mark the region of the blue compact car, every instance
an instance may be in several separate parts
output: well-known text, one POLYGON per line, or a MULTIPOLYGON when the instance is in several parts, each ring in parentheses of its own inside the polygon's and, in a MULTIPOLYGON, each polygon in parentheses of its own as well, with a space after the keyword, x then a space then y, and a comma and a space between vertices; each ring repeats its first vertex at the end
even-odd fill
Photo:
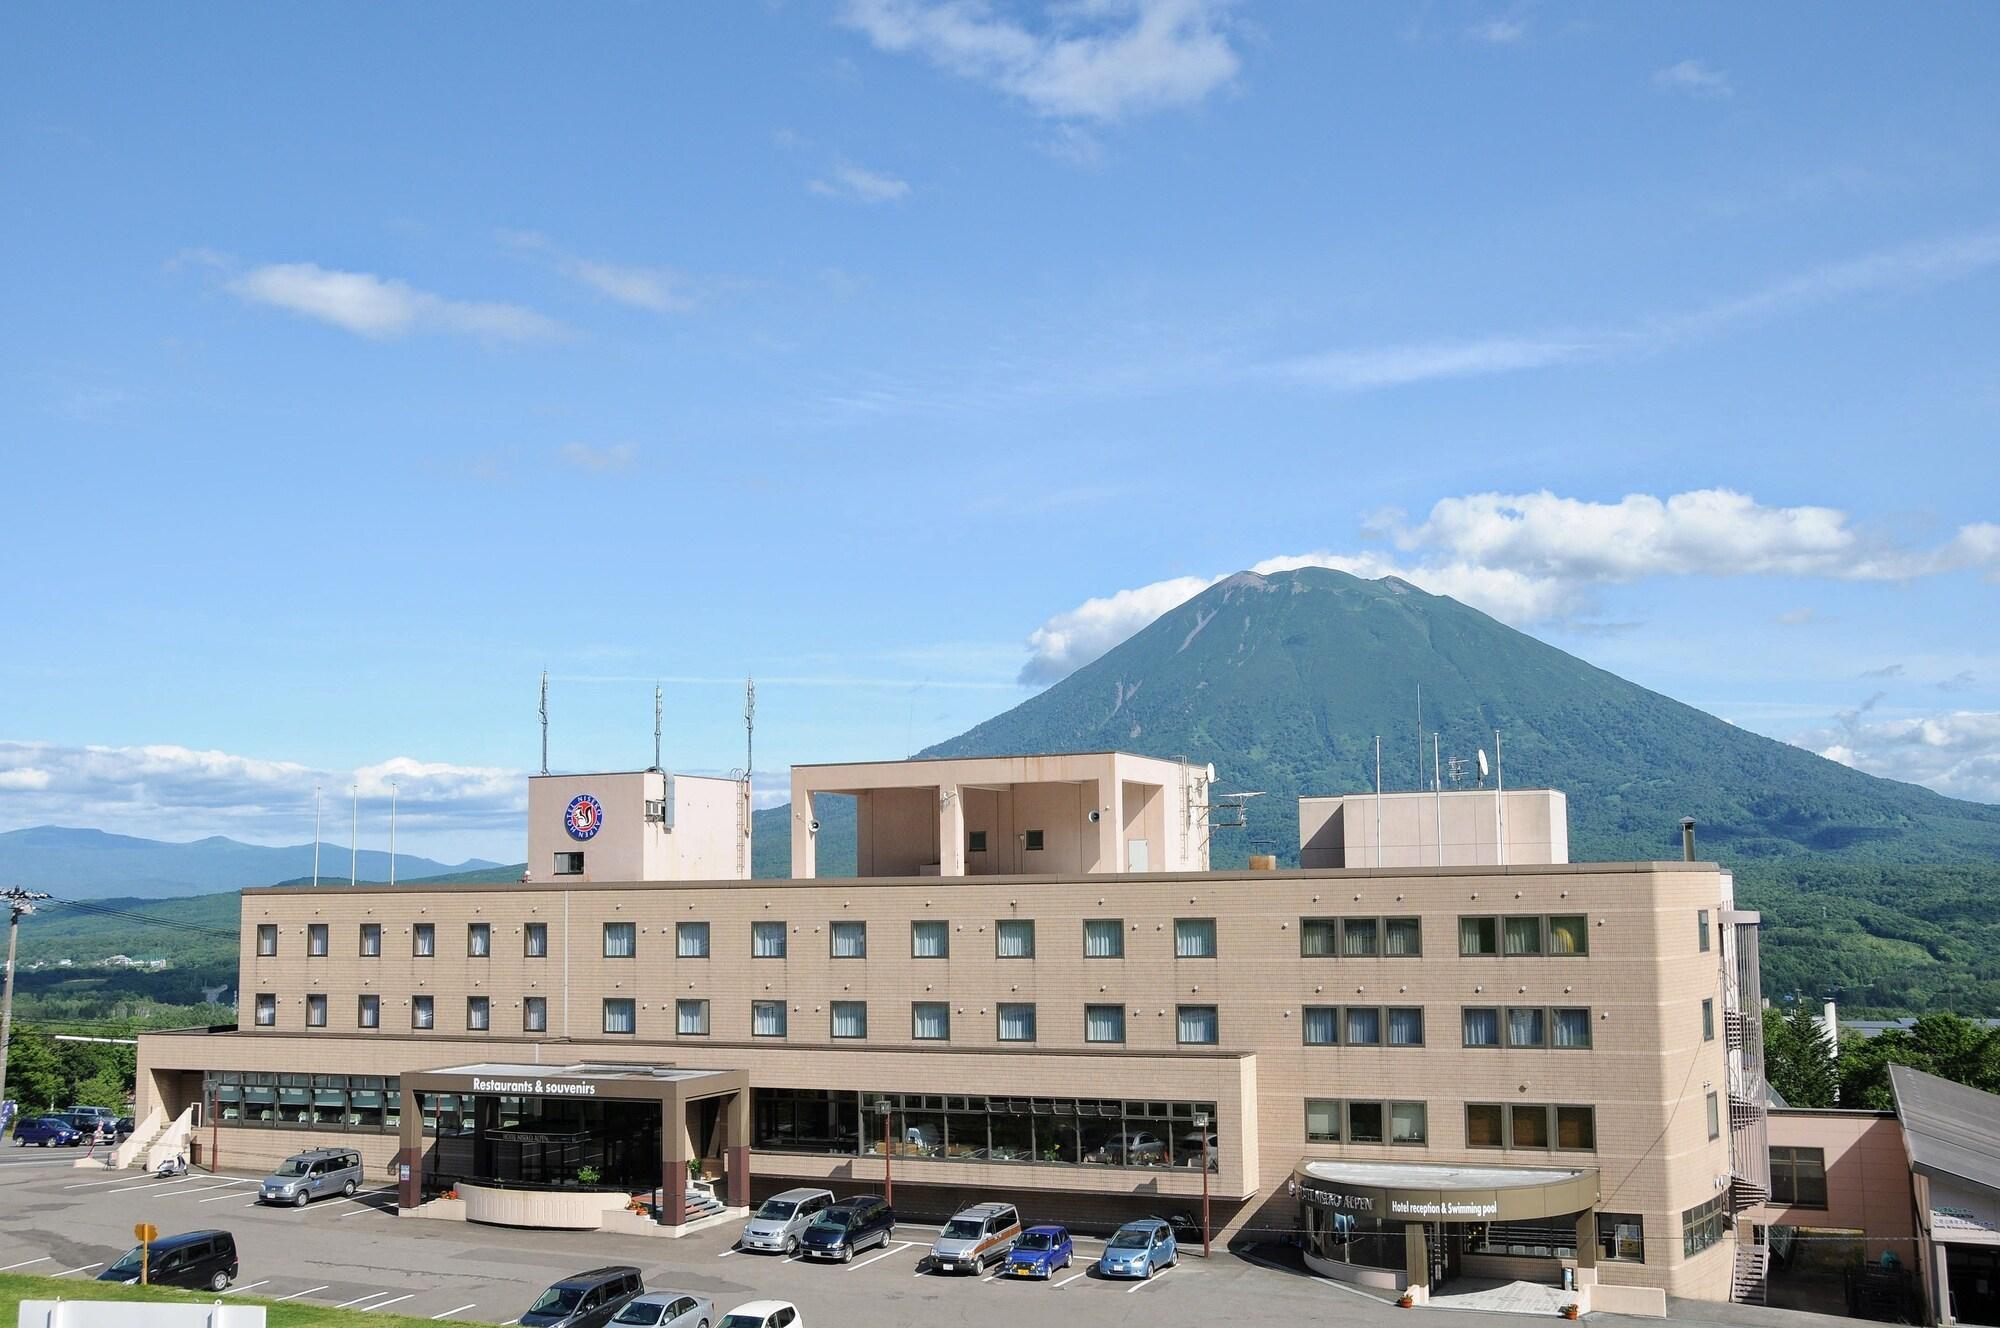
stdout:
POLYGON ((1174 1266, 1177 1262, 1178 1252, 1176 1240, 1169 1224, 1158 1219, 1143 1219, 1125 1224, 1114 1233, 1097 1265, 1099 1273, 1104 1277, 1150 1279, 1156 1271, 1174 1266))
POLYGON ((66 1121, 56 1117, 41 1117, 22 1121, 14 1131, 14 1140, 18 1146, 37 1145, 42 1147, 55 1146, 74 1146, 83 1143, 83 1135, 66 1121))
POLYGON ((1005 1267, 1005 1275, 1011 1277, 1048 1279, 1055 1271, 1071 1266, 1074 1250, 1072 1239, 1064 1227, 1057 1225, 1039 1225, 1027 1229, 1019 1237, 1008 1256, 1005 1267))

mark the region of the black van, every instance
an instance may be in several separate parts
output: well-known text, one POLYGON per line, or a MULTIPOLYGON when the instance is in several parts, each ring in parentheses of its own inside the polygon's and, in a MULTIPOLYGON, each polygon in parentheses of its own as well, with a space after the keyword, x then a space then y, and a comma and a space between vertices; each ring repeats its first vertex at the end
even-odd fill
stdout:
MULTIPOLYGON (((148 1283, 221 1292, 236 1279, 239 1269, 237 1249, 231 1232, 207 1230, 162 1237, 151 1243, 147 1271, 148 1283)), ((112 1282, 136 1282, 141 1275, 142 1247, 135 1247, 100 1274, 96 1280, 112 1282)))
POLYGON ((548 1288, 517 1321, 521 1328, 601 1328, 627 1303, 644 1292, 640 1269, 628 1266, 607 1266, 562 1279, 548 1288))
POLYGON ((895 1215, 883 1198, 872 1196, 858 1196, 841 1200, 818 1214, 799 1239, 801 1251, 809 1258, 830 1259, 845 1262, 861 1251, 875 1246, 886 1247, 894 1237, 895 1215))

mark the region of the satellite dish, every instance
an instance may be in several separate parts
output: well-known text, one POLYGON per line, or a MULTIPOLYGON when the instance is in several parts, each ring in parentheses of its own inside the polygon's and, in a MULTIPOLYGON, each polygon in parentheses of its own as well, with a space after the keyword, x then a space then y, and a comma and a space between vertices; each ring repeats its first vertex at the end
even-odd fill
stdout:
POLYGON ((1489 774, 1489 763, 1487 755, 1483 749, 1478 749, 1477 754, 1477 765, 1479 776, 1482 782, 1489 774))

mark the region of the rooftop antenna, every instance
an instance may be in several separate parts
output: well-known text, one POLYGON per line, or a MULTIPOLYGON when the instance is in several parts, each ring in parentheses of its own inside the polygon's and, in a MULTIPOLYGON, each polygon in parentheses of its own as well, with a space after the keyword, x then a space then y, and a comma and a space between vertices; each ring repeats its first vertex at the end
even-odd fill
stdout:
POLYGON ((1439 755, 1440 750, 1439 735, 1433 733, 1434 777, 1433 775, 1437 863, 1440 868, 1444 865, 1444 853, 1442 837, 1442 791, 1439 755))
POLYGON ((541 758, 540 774, 545 775, 549 774, 548 759, 548 674, 546 668, 541 673, 540 692, 541 758))
POLYGON ((393 779, 390 783, 391 789, 391 804, 389 850, 389 878, 388 883, 392 888, 396 882, 396 813, 398 784, 393 779))
POLYGON ((1501 732, 1496 728, 1494 732, 1495 814, 1497 862, 1504 867, 1507 862, 1506 845, 1504 829, 1504 775, 1500 766, 1501 746, 1501 732))
POLYGON ((1375 743, 1375 856, 1373 866, 1381 868, 1382 806, 1381 736, 1376 734, 1375 743))
POLYGON ((746 675, 744 718, 746 729, 746 751, 745 780, 747 785, 754 769, 753 761, 754 751, 754 717, 756 705, 756 690, 753 676, 746 675))
POLYGON ((316 783, 315 788, 315 830, 312 883, 315 888, 319 885, 320 868, 322 787, 316 783))
POLYGON ((654 696, 654 757, 652 769, 657 771, 662 769, 661 756, 663 705, 663 693, 659 684, 656 680, 654 696))
POLYGON ((351 810, 350 851, 350 887, 356 884, 358 860, 358 782, 351 786, 352 805, 351 810))
POLYGON ((1423 731, 1422 718, 1422 702, 1421 683, 1416 686, 1416 718, 1415 745, 1417 780, 1416 787, 1421 789, 1422 785, 1421 762, 1421 740, 1423 731))

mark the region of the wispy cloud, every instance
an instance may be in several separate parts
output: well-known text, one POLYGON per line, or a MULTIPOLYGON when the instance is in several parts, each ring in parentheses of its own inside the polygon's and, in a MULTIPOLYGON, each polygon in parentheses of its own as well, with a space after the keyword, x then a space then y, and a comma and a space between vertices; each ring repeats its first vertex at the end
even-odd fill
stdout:
POLYGON ((919 55, 945 71, 993 86, 1046 115, 1112 121, 1127 115, 1198 102, 1236 77, 1241 63, 1225 32, 1228 4, 1217 0, 1101 0, 1048 4, 1038 29, 998 12, 984 0, 849 0, 843 21, 865 34, 878 50, 919 55))
POLYGON ((1793 741, 1828 758, 1872 773, 1923 785, 1950 796, 1988 802, 2000 802, 2000 712, 1961 711, 1890 718, 1873 716, 1879 695, 1860 706, 1835 716, 1829 723, 1794 736, 1793 741))
POLYGON ((558 449, 558 458, 567 465, 590 473, 601 474, 623 471, 630 467, 638 455, 637 445, 628 442, 599 446, 578 442, 571 442, 558 449))
POLYGON ((1520 42, 1526 35, 1526 24, 1517 18, 1493 18, 1468 25, 1465 36, 1473 40, 1492 45, 1512 45, 1520 42))
POLYGON ((1734 88, 1727 74, 1695 59, 1686 59, 1655 72, 1651 79, 1655 88, 1700 99, 1713 100, 1725 99, 1733 96, 1734 88))
POLYGON ((284 310, 372 339, 393 339, 420 332, 456 333, 497 341, 527 341, 556 337, 564 331, 560 323, 519 304, 452 299, 414 287, 403 281, 370 273, 329 269, 312 262, 271 264, 250 268, 225 280, 225 288, 245 302, 284 310))
POLYGON ((569 252, 538 232, 502 231, 501 242, 513 248, 543 255, 565 276, 615 302, 660 313, 684 313, 696 308, 695 281, 687 274, 669 267, 628 264, 580 256, 569 252))
POLYGON ((840 158, 834 162, 824 177, 811 179, 807 186, 810 191, 825 197, 846 199, 872 204, 898 201, 908 195, 911 186, 903 179, 863 167, 840 158))
POLYGON ((1802 626, 1816 621, 1819 616, 1816 610, 1810 607, 1800 607, 1780 612, 1776 616, 1776 620, 1781 626, 1802 626))

